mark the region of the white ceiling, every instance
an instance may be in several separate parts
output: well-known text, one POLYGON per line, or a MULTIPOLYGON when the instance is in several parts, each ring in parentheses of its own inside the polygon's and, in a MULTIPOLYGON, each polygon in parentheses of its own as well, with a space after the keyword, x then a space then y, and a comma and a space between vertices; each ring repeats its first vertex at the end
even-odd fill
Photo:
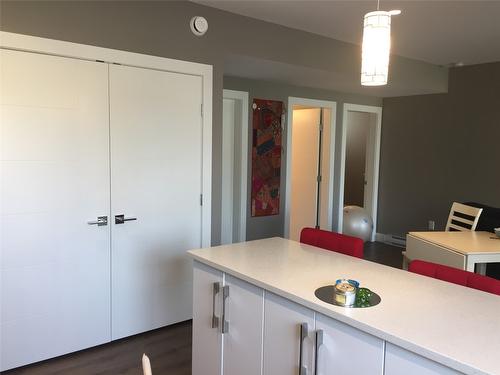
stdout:
MULTIPOLYGON (((446 65, 459 62, 466 64, 473 64, 500 61, 500 0, 480 1, 444 1, 440 0, 428 1, 419 0, 387 1, 382 0, 379 5, 381 10, 402 9, 402 14, 392 19, 392 50, 395 54, 440 65, 446 65)), ((198 3, 231 12, 352 43, 360 44, 362 37, 362 20, 365 13, 376 9, 376 0, 368 1, 353 0, 347 1, 252 0, 197 0, 198 3)))

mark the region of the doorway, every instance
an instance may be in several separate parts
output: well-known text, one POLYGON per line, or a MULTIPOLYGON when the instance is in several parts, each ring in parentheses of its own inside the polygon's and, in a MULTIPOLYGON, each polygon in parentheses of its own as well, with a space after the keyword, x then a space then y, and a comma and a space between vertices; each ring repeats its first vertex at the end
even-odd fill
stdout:
POLYGON ((294 240, 299 240, 301 229, 305 227, 314 227, 328 230, 332 230, 333 196, 333 176, 336 102, 334 102, 290 97, 288 105, 287 158, 287 173, 285 215, 285 237, 294 240))
POLYGON ((382 108, 378 107, 349 104, 345 104, 343 113, 341 163, 341 170, 339 216, 339 228, 343 228, 343 207, 352 205, 363 207, 373 219, 374 225, 371 241, 375 241, 377 217, 378 183, 381 125, 382 108))
POLYGON ((247 191, 248 134, 248 92, 223 90, 223 124, 222 147, 222 193, 221 222, 221 244, 227 244, 246 241, 247 191))

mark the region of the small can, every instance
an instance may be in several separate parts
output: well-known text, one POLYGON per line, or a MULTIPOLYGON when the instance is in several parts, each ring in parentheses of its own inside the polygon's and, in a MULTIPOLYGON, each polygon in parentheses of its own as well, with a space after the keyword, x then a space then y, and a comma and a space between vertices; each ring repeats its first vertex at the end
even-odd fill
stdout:
POLYGON ((335 286, 334 291, 334 296, 335 302, 339 305, 348 307, 353 306, 355 302, 356 292, 356 287, 351 283, 347 280, 338 280, 335 286))

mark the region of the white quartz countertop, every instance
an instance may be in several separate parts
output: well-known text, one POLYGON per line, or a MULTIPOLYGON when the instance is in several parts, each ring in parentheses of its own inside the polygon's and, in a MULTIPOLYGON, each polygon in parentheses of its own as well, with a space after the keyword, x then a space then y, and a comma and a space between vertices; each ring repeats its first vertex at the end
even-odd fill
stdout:
POLYGON ((413 352, 467 374, 500 374, 500 297, 495 295, 418 275, 397 269, 280 238, 267 239, 188 251, 194 259, 272 292, 413 352), (313 294, 318 287, 333 284, 338 278, 351 278, 380 295, 382 300, 378 306, 361 309, 344 308, 322 302, 313 294))

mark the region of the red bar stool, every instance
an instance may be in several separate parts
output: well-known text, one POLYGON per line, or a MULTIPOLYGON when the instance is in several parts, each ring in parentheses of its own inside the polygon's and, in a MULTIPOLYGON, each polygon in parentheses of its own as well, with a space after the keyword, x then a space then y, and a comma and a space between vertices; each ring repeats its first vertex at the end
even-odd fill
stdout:
POLYGON ((324 230, 311 228, 303 228, 300 237, 300 242, 332 251, 359 258, 363 258, 364 242, 358 238, 324 230))
POLYGON ((411 272, 445 281, 464 286, 484 291, 493 294, 500 295, 500 280, 459 269, 426 261, 419 260, 415 260, 410 263, 408 270, 411 272))

